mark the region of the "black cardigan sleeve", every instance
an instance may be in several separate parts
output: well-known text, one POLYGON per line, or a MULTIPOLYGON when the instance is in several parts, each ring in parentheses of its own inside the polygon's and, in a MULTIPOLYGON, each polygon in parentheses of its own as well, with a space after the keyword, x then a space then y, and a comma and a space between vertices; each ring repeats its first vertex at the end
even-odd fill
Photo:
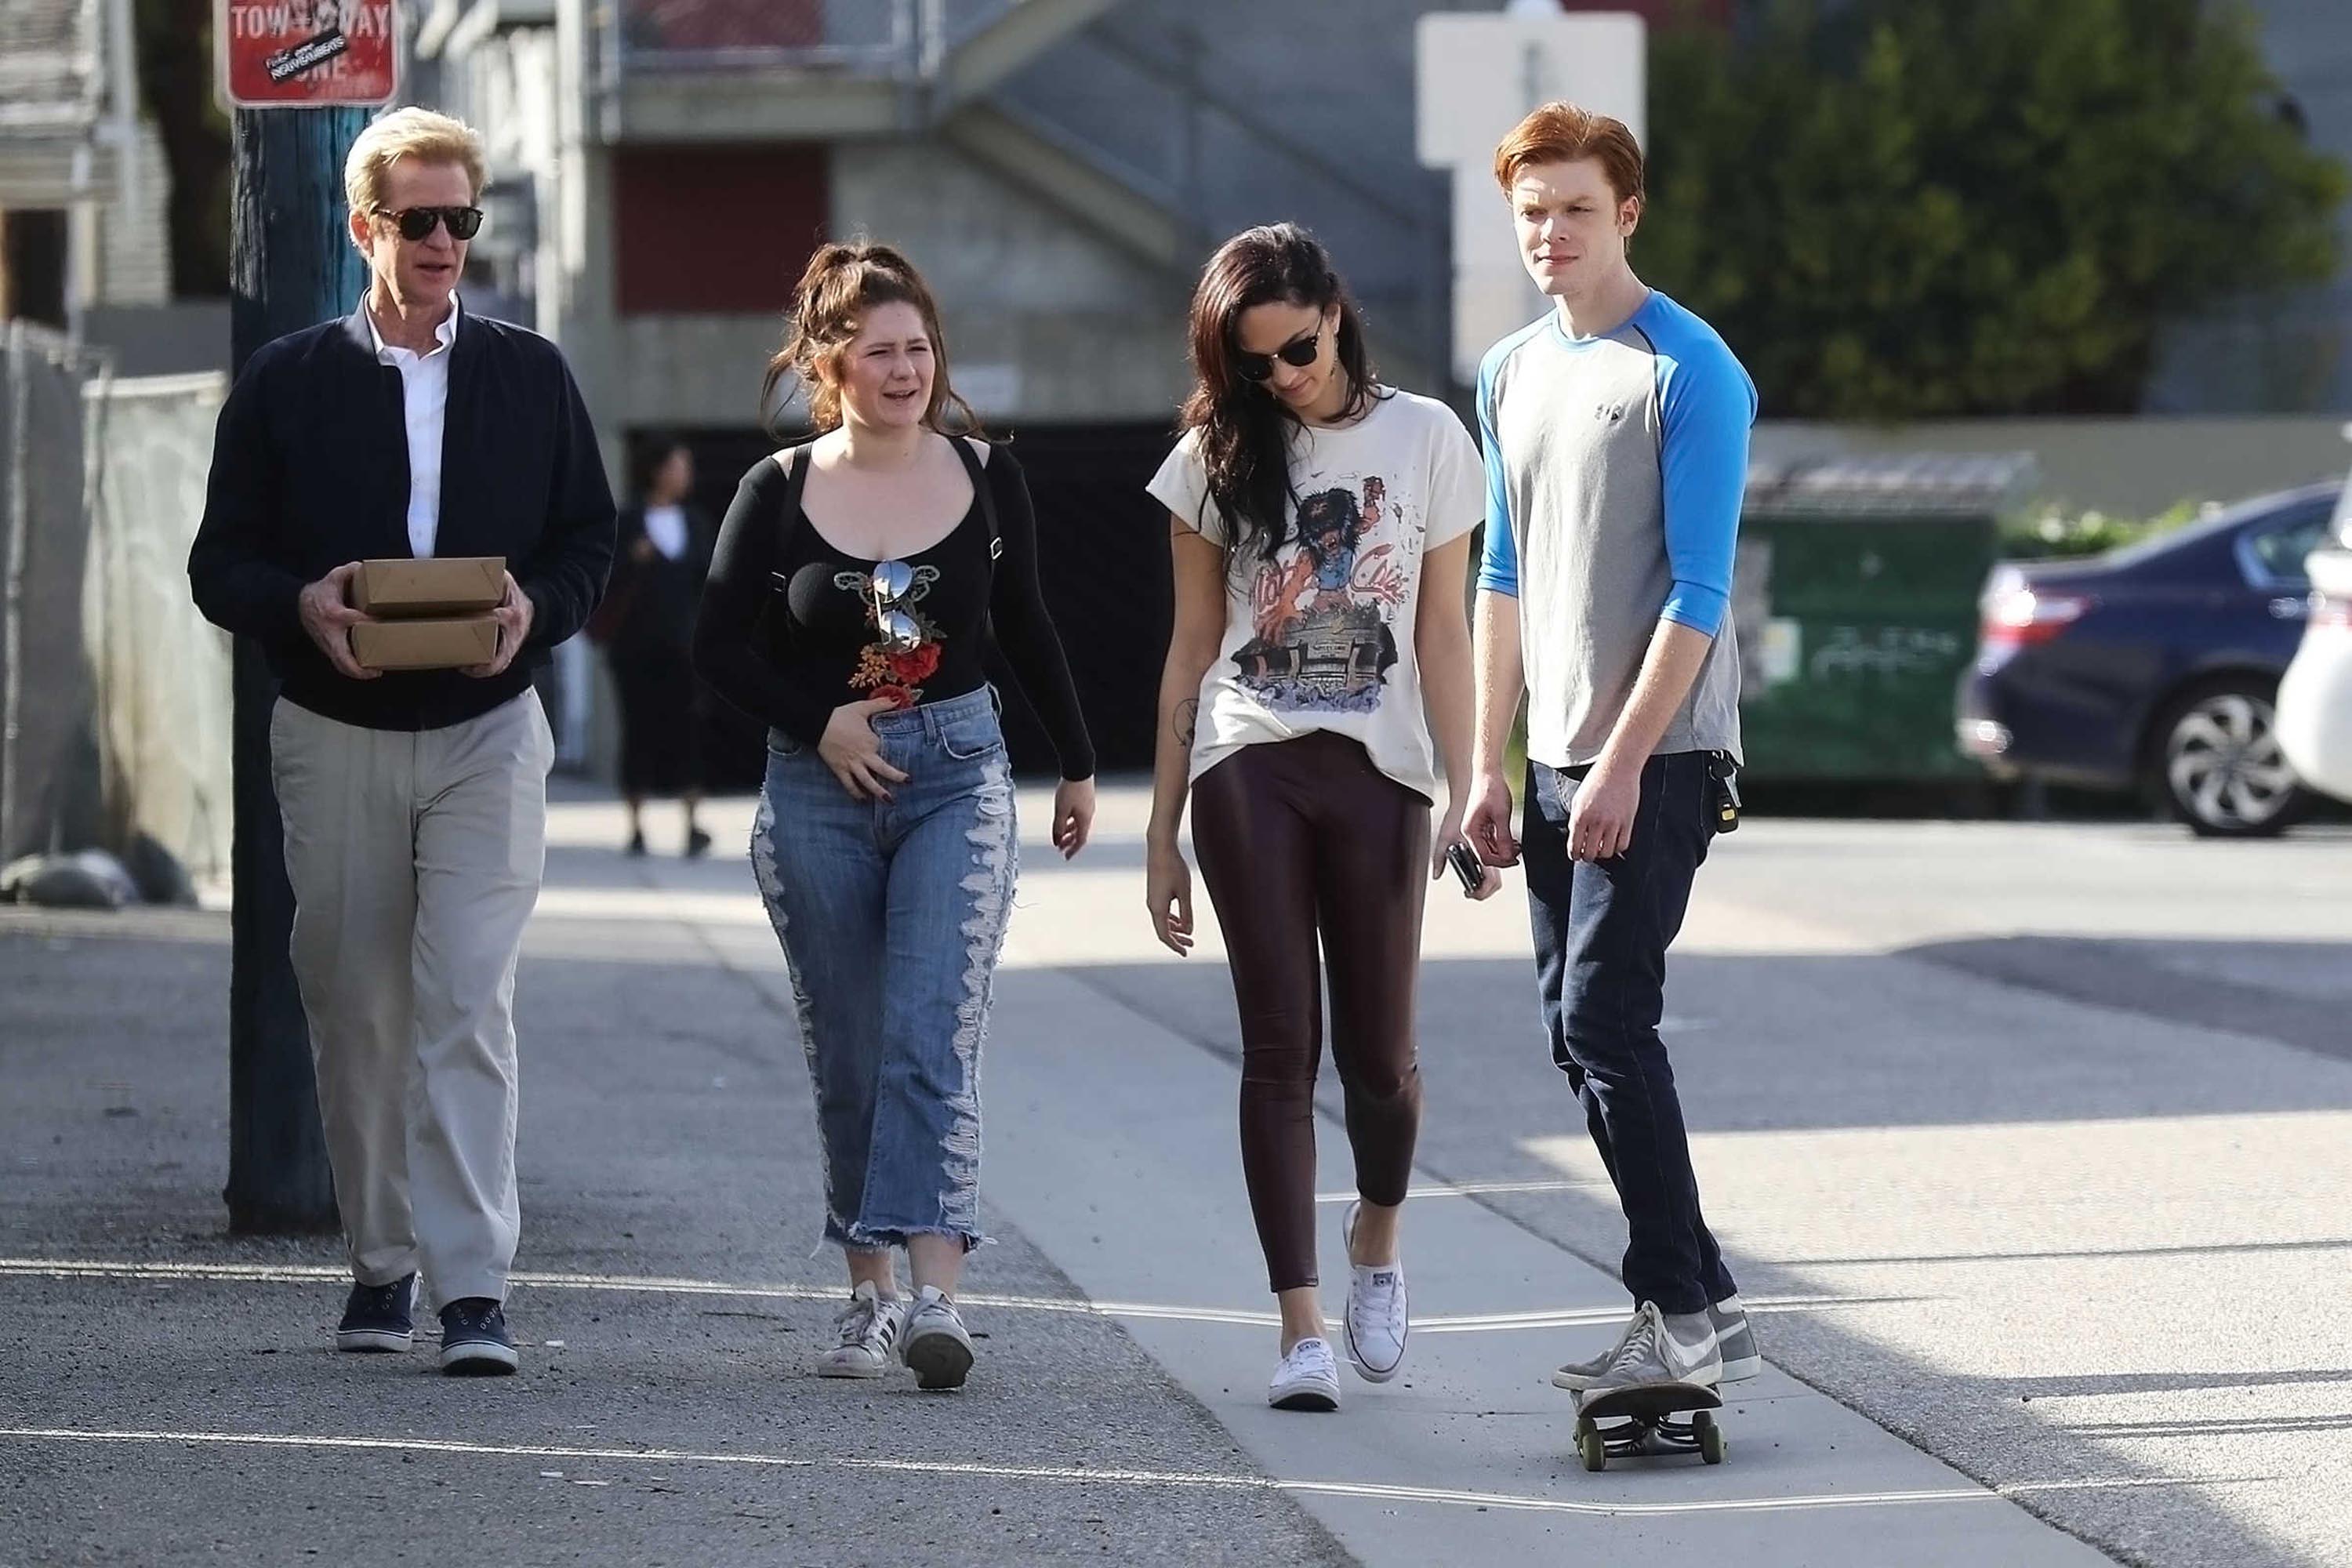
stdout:
POLYGON ((203 515, 190 552, 188 569, 194 600, 205 619, 231 632, 271 644, 302 637, 298 599, 305 584, 297 574, 269 559, 278 486, 278 460, 269 426, 266 382, 278 356, 268 350, 255 355, 233 386, 219 415, 203 515))
POLYGON ((754 720, 781 729, 808 746, 817 744, 831 719, 832 709, 784 678, 758 646, 761 614, 772 597, 772 584, 782 527, 786 478, 772 458, 762 458, 744 476, 719 527, 691 642, 694 668, 711 690, 754 720))
POLYGON ((525 647, 553 647, 582 629, 604 593, 615 550, 615 510, 593 428, 576 383, 559 355, 555 367, 561 384, 561 405, 557 414, 556 467, 543 532, 514 575, 533 604, 533 619, 525 647))
POLYGON ((1008 449, 999 445, 989 458, 987 478, 992 488, 1003 550, 992 584, 991 605, 994 637, 1056 749, 1065 779, 1076 780, 1093 777, 1097 762, 1063 647, 1041 593, 1034 510, 1020 467, 1008 449))

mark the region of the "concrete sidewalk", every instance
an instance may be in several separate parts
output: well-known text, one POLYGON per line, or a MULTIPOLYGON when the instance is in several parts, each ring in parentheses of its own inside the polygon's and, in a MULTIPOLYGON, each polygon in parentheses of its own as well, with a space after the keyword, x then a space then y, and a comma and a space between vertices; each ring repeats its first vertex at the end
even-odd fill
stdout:
MULTIPOLYGON (((2276 844, 2206 845, 2167 828, 1759 821, 1716 847, 1675 957, 1668 1025, 1709 1213, 1754 1303, 1768 1358, 1995 1491, 2125 1560, 2170 1565, 2352 1563, 2352 1327, 2331 1310, 2352 1246, 2341 1218, 2352 1200, 2352 1077, 2344 1013, 2352 960, 2352 834, 2310 830, 2276 844)), ((1427 1107, 1419 1159, 1432 1190, 1465 1195, 1411 1213, 1409 1258, 1457 1202, 1610 1272, 1624 1242, 1613 1195, 1534 1033, 1522 900, 1472 907, 1448 895, 1432 902, 1420 1017, 1427 1107)), ((1080 982, 1160 1035, 1228 1057, 1234 1023, 1220 973, 1169 962, 1127 934, 1140 928, 1133 870, 1106 868, 1035 885, 1055 913, 1023 956, 1080 982)), ((1901 1531, 1899 1562, 1929 1561, 1906 1519, 1840 1523, 1826 1511, 1812 1539, 1824 1551, 1853 1529, 1901 1531)), ((1807 1470, 1806 1496, 1829 1496, 1864 1474, 1845 1445, 1807 1470)), ((1510 1355, 1540 1369, 1565 1335, 1510 1355)), ((1091 1291, 1090 1271, 1066 1255, 1056 1260, 1091 1291)), ((1326 1082, 1327 1137, 1337 1131, 1337 1098, 1326 1082)), ((1470 1260, 1465 1282, 1496 1272, 1470 1260)))

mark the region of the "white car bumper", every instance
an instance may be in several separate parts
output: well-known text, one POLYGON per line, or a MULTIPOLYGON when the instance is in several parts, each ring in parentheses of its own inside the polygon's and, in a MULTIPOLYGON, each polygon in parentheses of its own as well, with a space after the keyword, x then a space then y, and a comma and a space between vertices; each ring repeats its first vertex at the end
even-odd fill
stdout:
POLYGON ((2317 602, 2314 616, 2279 688, 2276 700, 2276 734, 2289 766, 2311 788, 2352 801, 2352 616, 2344 612, 2352 603, 2352 553, 2323 551, 2310 561, 2317 602))

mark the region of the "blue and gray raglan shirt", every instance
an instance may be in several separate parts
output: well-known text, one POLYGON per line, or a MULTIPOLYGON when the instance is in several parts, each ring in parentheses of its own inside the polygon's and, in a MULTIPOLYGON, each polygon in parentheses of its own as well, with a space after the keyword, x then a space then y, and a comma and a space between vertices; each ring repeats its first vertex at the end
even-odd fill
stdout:
POLYGON ((1633 317, 1606 335, 1571 338, 1557 310, 1496 343, 1482 363, 1476 397, 1487 480, 1487 517, 1478 587, 1517 599, 1528 695, 1529 756, 1558 768, 1595 760, 1632 695, 1643 657, 1662 618, 1712 636, 1707 661, 1656 751, 1739 750, 1739 656, 1727 606, 1757 394, 1745 370, 1712 327, 1654 289, 1633 317))

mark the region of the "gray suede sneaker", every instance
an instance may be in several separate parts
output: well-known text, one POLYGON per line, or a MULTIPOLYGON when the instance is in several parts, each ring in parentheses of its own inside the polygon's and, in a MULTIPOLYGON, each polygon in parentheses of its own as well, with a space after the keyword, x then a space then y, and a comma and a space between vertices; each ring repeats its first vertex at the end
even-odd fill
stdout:
POLYGON ((1758 1377, 1764 1364, 1741 1300, 1736 1294, 1709 1307, 1709 1318, 1717 1333, 1723 1364, 1722 1381, 1728 1384, 1758 1377))
MULTIPOLYGON (((1741 1300, 1736 1294, 1708 1308, 1710 1321, 1717 1334, 1723 1366, 1721 1381, 1729 1384, 1759 1376, 1763 1363, 1741 1300)), ((1631 1321, 1615 1342, 1590 1359, 1563 1364, 1551 1374, 1552 1385, 1572 1391, 1582 1391, 1603 1373, 1614 1360, 1633 1325, 1631 1321)))
POLYGON ((1554 1386, 1580 1393, 1603 1373, 1613 1362, 1639 1319, 1637 1312, 1627 1323, 1614 1342, 1592 1357, 1563 1364, 1553 1373, 1550 1380, 1554 1386))
POLYGON ((1625 1390, 1667 1384, 1714 1385, 1721 1381, 1722 1366, 1717 1336, 1704 1312, 1676 1321, 1685 1332, 1700 1336, 1694 1341, 1678 1338, 1654 1302, 1644 1301, 1638 1309, 1615 1357, 1607 1369, 1582 1392, 1586 1399, 1625 1390))

